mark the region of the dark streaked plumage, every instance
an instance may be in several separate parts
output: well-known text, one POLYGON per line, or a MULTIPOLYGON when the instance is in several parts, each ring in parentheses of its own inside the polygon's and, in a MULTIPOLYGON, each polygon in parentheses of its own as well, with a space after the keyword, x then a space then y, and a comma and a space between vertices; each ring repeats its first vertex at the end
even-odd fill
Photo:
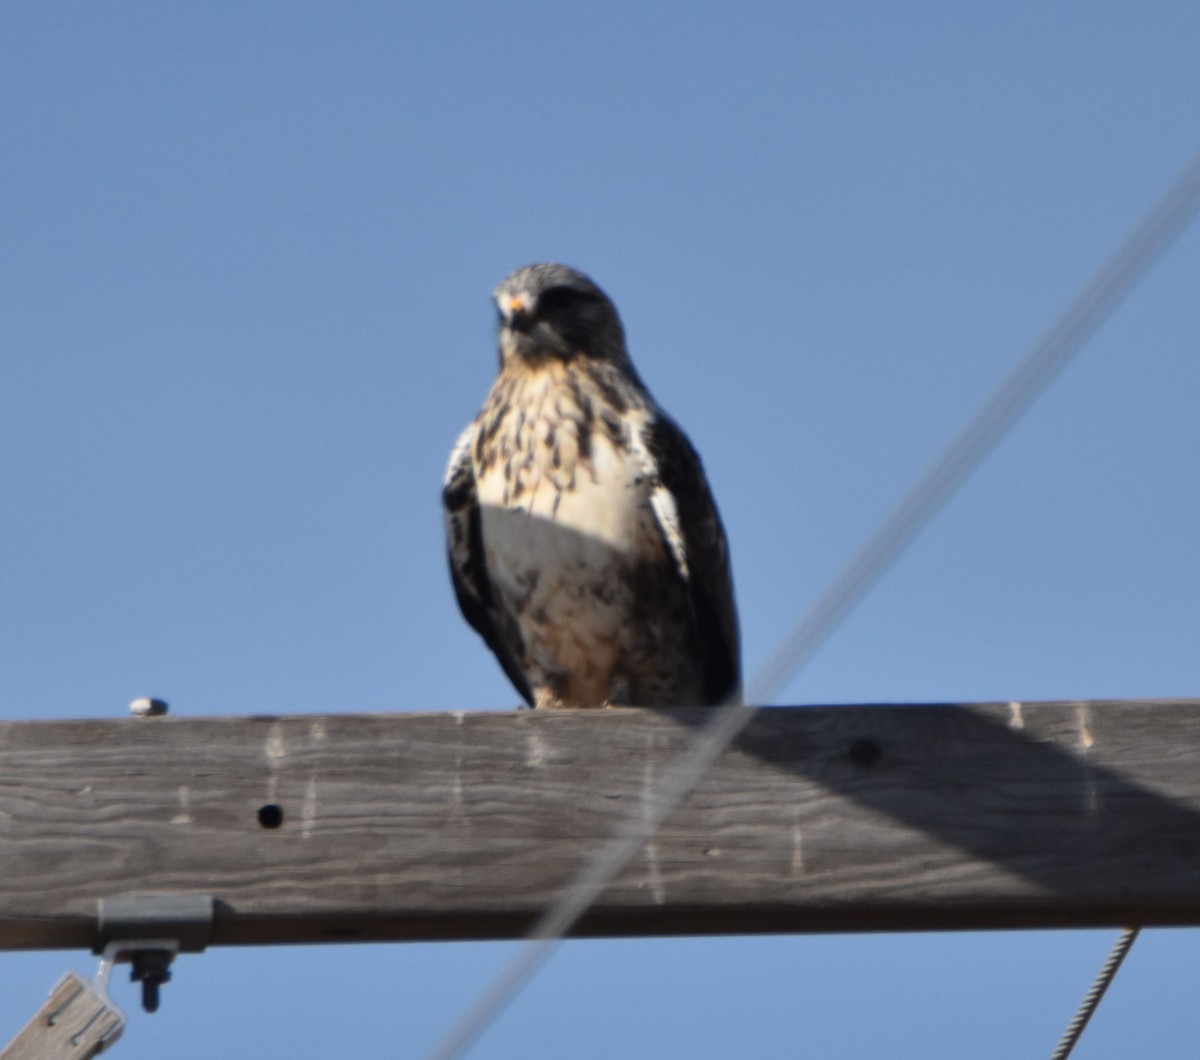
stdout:
POLYGON ((619 317, 606 295, 584 275, 563 265, 537 264, 514 271, 493 293, 500 315, 500 373, 477 417, 460 436, 449 461, 443 493, 451 572, 459 604, 525 700, 536 707, 626 704, 643 706, 714 705, 741 694, 738 634, 725 535, 697 455, 683 432, 660 410, 642 383, 629 358, 619 317))

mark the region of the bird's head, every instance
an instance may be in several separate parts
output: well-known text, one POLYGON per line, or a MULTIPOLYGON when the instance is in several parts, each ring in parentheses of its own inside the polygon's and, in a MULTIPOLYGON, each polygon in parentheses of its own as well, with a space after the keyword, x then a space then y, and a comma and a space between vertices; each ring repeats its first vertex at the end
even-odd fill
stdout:
POLYGON ((577 357, 605 360, 631 371, 623 330, 617 311, 605 293, 582 273, 565 265, 543 263, 522 267, 503 280, 493 293, 499 316, 499 345, 501 368, 516 359, 529 363, 536 363, 552 358, 568 361, 577 357))

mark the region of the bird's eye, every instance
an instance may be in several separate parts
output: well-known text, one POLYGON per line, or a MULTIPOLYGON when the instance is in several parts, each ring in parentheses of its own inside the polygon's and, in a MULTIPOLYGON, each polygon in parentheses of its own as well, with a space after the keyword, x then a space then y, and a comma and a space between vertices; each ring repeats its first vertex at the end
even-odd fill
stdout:
POLYGON ((566 286, 559 286, 550 288, 542 293, 538 299, 537 307, 540 314, 555 313, 591 300, 590 296, 585 293, 566 286))

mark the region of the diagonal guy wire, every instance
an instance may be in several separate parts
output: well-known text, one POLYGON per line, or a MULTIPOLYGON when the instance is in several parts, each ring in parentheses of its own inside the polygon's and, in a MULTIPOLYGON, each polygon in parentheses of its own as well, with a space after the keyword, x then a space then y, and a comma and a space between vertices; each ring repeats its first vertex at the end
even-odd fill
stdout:
MULTIPOLYGON (((773 653, 746 691, 747 702, 760 705, 779 693, 883 575, 1180 234, 1200 208, 1200 156, 1196 157, 1040 340, 1017 365, 773 653)), ((463 1055, 552 953, 557 944, 705 774, 711 765, 755 716, 760 707, 729 704, 714 710, 712 718, 664 775, 650 806, 630 817, 578 873, 530 931, 522 951, 431 1055, 432 1060, 452 1060, 463 1055)))
POLYGON ((1122 929, 1117 940, 1051 1056, 1049 1060, 1067 1060, 1098 1006, 1140 932, 1138 926, 1122 929))

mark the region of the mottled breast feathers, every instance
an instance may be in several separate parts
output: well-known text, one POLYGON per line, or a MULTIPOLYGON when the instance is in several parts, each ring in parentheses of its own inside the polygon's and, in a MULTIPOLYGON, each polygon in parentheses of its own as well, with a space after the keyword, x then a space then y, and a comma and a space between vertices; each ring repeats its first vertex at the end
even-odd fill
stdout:
POLYGON ((523 698, 534 707, 716 705, 740 694, 738 634, 726 539, 698 457, 684 433, 657 407, 630 363, 613 303, 590 280, 566 266, 538 265, 515 271, 494 292, 500 316, 500 372, 476 419, 465 429, 451 453, 443 494, 450 566, 457 599, 468 622, 480 633, 523 698))

